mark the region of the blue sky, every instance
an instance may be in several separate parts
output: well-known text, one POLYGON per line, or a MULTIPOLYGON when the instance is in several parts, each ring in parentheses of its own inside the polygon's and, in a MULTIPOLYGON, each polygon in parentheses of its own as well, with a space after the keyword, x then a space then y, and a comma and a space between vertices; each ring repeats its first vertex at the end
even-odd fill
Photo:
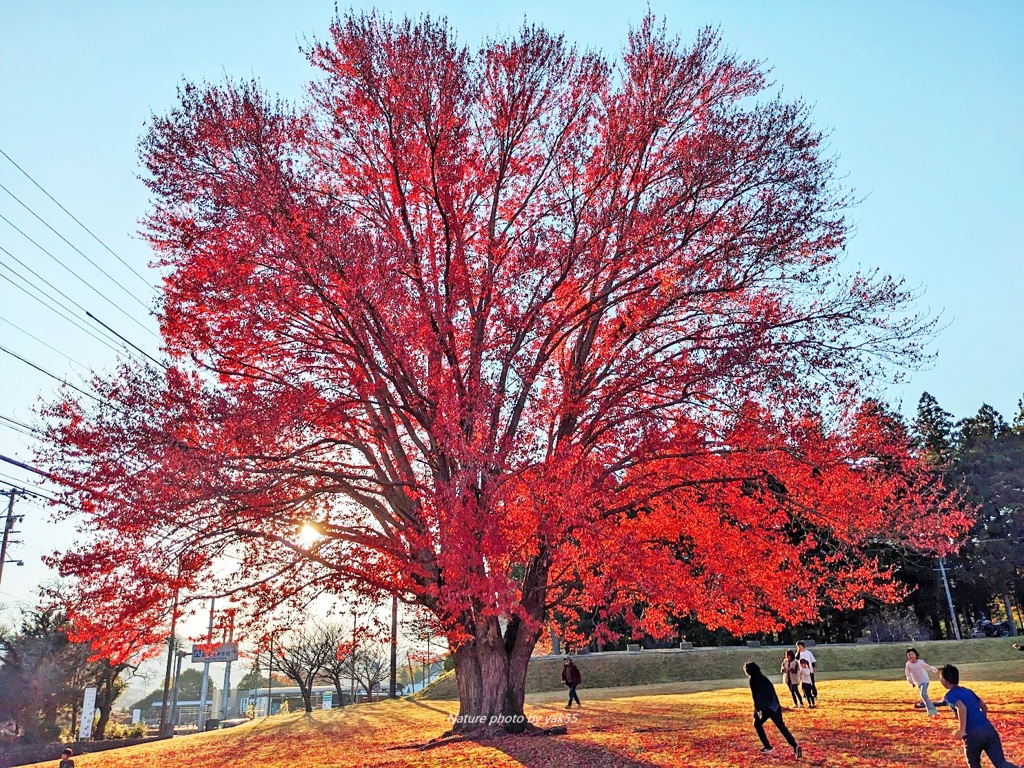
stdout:
MULTIPOLYGON (((558 2, 429 3, 379 2, 382 12, 446 15, 468 44, 512 30, 526 19, 563 33, 578 45, 614 53, 648 6, 686 39, 703 25, 719 26, 727 44, 745 57, 763 59, 786 94, 813 103, 816 122, 827 129, 848 183, 865 198, 852 215, 857 228, 849 247, 850 264, 877 265, 927 289, 921 305, 941 314, 948 325, 934 344, 935 364, 887 393, 909 412, 924 389, 959 417, 973 412, 986 400, 1010 418, 1024 389, 1024 342, 1018 297, 1024 272, 1021 238, 1024 162, 1024 2, 989 2, 982 9, 958 2, 650 2, 630 3, 558 2)), ((302 38, 324 34, 334 11, 332 2, 16 2, 0 0, 0 146, 131 266, 146 275, 149 253, 133 233, 147 206, 147 192, 138 179, 136 144, 151 113, 169 110, 182 80, 219 80, 226 76, 259 78, 267 89, 297 99, 312 71, 297 50, 302 38)), ((156 339, 125 315, 155 329, 140 305, 30 216, 13 198, 0 189, 0 212, 117 304, 116 310, 0 220, 0 246, 26 261, 74 299, 146 349, 156 350, 156 339)), ((112 362, 114 353, 0 280, 0 344, 73 381, 112 362)), ((144 303, 151 297, 144 284, 65 216, 0 155, 0 181, 144 303)), ((44 510, 19 502, 27 516, 15 555, 27 566, 5 570, 0 603, 26 597, 47 574, 38 555, 70 540, 70 526, 47 523, 44 510)), ((1 354, 0 415, 28 422, 37 399, 53 396, 54 382, 10 357, 1 354)), ((0 453, 27 459, 32 440, 0 425, 0 453)), ((30 477, 12 467, 0 467, 0 480, 30 477)))

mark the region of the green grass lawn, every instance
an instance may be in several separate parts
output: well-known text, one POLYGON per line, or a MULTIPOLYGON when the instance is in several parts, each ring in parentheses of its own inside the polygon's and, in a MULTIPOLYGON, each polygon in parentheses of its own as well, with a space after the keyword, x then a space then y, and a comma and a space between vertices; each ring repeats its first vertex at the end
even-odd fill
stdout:
MULTIPOLYGON (((733 681, 742 676, 742 666, 747 661, 754 661, 770 674, 777 670, 787 647, 772 646, 755 648, 741 647, 701 648, 690 650, 646 650, 638 652, 614 652, 582 655, 574 658, 581 670, 586 688, 606 688, 686 681, 733 681)), ((819 674, 823 676, 855 672, 857 677, 868 679, 888 679, 902 675, 907 642, 863 645, 820 645, 812 648, 817 660, 819 674)), ((936 641, 913 643, 923 658, 934 666, 951 662, 958 666, 969 663, 1024 661, 1024 653, 1011 649, 1015 638, 960 641, 936 641)), ((527 693, 561 690, 561 657, 538 657, 531 661, 527 679, 527 693)), ((453 676, 438 680, 419 695, 427 699, 455 699, 458 695, 453 676)))

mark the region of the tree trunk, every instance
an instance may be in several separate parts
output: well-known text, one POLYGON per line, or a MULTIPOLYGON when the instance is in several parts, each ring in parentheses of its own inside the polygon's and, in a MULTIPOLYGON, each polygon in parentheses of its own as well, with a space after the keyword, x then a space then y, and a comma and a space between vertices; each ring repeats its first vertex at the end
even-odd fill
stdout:
POLYGON ((300 691, 304 704, 305 711, 308 715, 312 712, 311 697, 312 693, 311 689, 311 685, 304 685, 300 683, 300 691))
POLYGON ((522 582, 520 608, 523 614, 510 617, 502 630, 501 621, 495 616, 468 621, 463 625, 470 639, 453 646, 453 661, 460 701, 459 714, 449 733, 469 733, 492 734, 501 731, 515 734, 537 729, 527 721, 524 712, 526 674, 533 650, 543 630, 545 586, 550 562, 547 549, 543 547, 527 567, 522 582), (524 623, 523 616, 528 617, 530 626, 524 623))
POLYGON ((489 732, 503 730, 510 733, 521 733, 529 727, 523 709, 525 698, 525 680, 530 657, 541 630, 539 624, 533 632, 527 631, 518 617, 510 620, 503 637, 496 618, 489 618, 478 626, 473 638, 456 648, 453 655, 460 702, 459 716, 452 728, 452 733, 489 732))
POLYGON ((1009 625, 1011 636, 1018 636, 1018 632, 1015 618, 1013 612, 1009 595, 1004 593, 1002 597, 1009 625))
POLYGON ((95 741, 101 741, 105 739, 105 730, 109 721, 110 713, 110 707, 103 708, 98 708, 99 713, 99 717, 93 738, 95 741))
POLYGON ((99 717, 96 729, 93 738, 98 741, 105 740, 105 730, 110 718, 110 715, 114 701, 113 690, 115 676, 112 671, 104 672, 103 677, 98 681, 99 685, 99 694, 97 698, 97 709, 99 713, 99 717))

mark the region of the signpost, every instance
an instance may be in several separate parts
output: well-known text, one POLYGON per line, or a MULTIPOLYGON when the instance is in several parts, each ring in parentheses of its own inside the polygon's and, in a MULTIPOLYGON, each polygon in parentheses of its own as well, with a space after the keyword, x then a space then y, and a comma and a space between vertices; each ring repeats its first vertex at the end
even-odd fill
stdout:
POLYGON ((83 741, 89 740, 92 736, 97 692, 97 687, 89 687, 85 689, 78 740, 83 741))
POLYGON ((333 692, 328 691, 323 693, 322 705, 322 709, 327 710, 331 709, 333 705, 333 692))
POLYGON ((230 662, 239 660, 238 643, 206 643, 204 644, 194 644, 192 650, 192 663, 207 663, 230 662))

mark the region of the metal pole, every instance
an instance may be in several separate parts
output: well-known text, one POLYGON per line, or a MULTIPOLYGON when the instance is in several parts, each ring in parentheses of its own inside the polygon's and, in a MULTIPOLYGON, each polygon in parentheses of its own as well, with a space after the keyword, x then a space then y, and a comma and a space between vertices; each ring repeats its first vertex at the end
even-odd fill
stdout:
MULTIPOLYGON (((207 659, 204 663, 201 689, 198 731, 203 732, 205 728, 206 720, 206 702, 209 684, 209 671, 210 663, 207 659)), ((211 597, 209 625, 208 642, 212 646, 215 598, 211 597)), ((208 658, 209 653, 205 654, 208 658)))
POLYGON ((181 668, 184 657, 189 654, 179 650, 176 654, 177 659, 174 679, 172 699, 168 729, 171 736, 173 736, 176 724, 177 716, 178 690, 178 684, 181 672, 181 668))
POLYGON ((267 709, 266 716, 269 717, 271 713, 271 704, 273 669, 273 639, 274 633, 270 632, 270 641, 268 651, 268 684, 267 709))
POLYGON ((168 639, 168 652, 163 690, 158 733, 162 736, 166 736, 168 720, 167 713, 169 689, 173 658, 176 647, 175 637, 176 619, 179 597, 179 591, 176 586, 172 606, 170 633, 168 639))
MULTIPOLYGON (((230 713, 231 707, 230 695, 231 685, 231 663, 229 660, 226 664, 223 682, 222 709, 221 712, 222 719, 227 719, 230 713)), ((233 612, 229 612, 229 618, 230 622, 227 643, 233 643, 233 612)))
POLYGON ((351 690, 350 695, 352 704, 356 704, 356 682, 355 678, 356 674, 356 644, 357 622, 357 614, 353 610, 353 640, 350 659, 351 663, 350 667, 351 673, 351 690))
POLYGON ((939 557, 939 569, 944 588, 951 619, 952 627, 956 640, 962 640, 962 638, 952 599, 945 567, 944 557, 939 557))
POLYGON ((427 647, 426 670, 426 684, 429 684, 430 680, 430 676, 432 671, 432 664, 430 654, 430 635, 428 632, 427 639, 427 647))
POLYGON ((389 690, 389 698, 395 699, 397 695, 397 636, 398 598, 396 592, 392 597, 391 643, 390 644, 390 667, 389 690))

